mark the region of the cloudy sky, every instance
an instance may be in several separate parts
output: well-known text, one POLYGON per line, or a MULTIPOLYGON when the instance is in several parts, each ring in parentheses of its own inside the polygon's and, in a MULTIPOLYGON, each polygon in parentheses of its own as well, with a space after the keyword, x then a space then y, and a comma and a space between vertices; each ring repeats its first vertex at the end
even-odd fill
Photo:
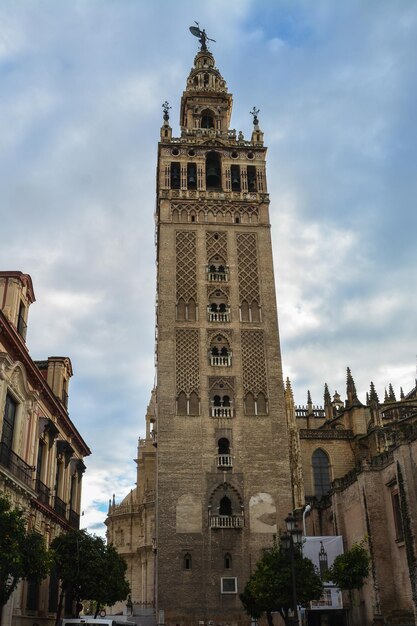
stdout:
POLYGON ((297 404, 304 404, 308 388, 316 404, 322 403, 324 381, 344 396, 346 366, 350 366, 362 401, 372 379, 381 397, 388 382, 409 391, 416 375, 417 157, 417 4, 406 1, 379 0, 340 2, 317 0, 213 0, 205 3, 192 0, 1 0, 0 11, 0 269, 24 271, 32 276, 37 300, 30 310, 28 342, 33 359, 56 355, 70 355, 75 373, 70 386, 70 415, 94 453, 88 459, 84 487, 84 525, 101 534, 108 500, 114 492, 118 501, 134 486, 137 437, 143 433, 144 415, 153 383, 155 255, 154 227, 156 151, 164 99, 170 101, 174 135, 178 136, 179 101, 199 43, 187 31, 196 19, 216 41, 211 50, 235 100, 231 126, 251 136, 251 109, 256 104, 268 147, 269 187, 284 375, 291 378, 297 404))

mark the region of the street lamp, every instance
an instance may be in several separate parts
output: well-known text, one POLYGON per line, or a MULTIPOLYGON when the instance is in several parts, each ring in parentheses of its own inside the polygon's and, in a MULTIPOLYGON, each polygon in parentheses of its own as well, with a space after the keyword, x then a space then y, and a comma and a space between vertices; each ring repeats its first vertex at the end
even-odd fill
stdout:
POLYGON ((300 545, 302 541, 302 530, 297 527, 295 516, 290 512, 285 520, 287 531, 281 538, 282 545, 284 549, 289 551, 291 565, 292 585, 293 607, 293 621, 294 625, 299 625, 297 602, 296 582, 294 558, 294 546, 300 545))

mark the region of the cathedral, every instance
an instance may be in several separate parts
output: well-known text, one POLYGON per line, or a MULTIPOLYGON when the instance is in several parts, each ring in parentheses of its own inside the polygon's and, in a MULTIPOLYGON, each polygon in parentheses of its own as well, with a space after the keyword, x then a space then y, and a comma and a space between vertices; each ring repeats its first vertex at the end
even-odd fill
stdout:
MULTIPOLYGON (((355 623, 370 625, 393 614, 403 626, 413 623, 416 574, 417 501, 413 470, 417 456, 413 419, 417 414, 417 388, 396 400, 392 388, 381 404, 373 384, 364 404, 358 399, 352 375, 348 369, 346 400, 325 388, 323 407, 314 406, 309 395, 306 407, 295 406, 290 381, 283 384, 270 230, 265 146, 256 108, 252 108, 253 130, 250 139, 230 128, 233 99, 209 49, 205 32, 198 30, 201 46, 196 55, 180 103, 180 137, 174 137, 169 118, 169 104, 165 103, 158 150, 156 204, 157 282, 156 356, 157 380, 146 414, 146 434, 138 443, 136 488, 118 504, 112 499, 106 521, 108 539, 126 559, 132 593, 128 603, 131 614, 140 617, 140 623, 229 625, 249 624, 238 597, 263 550, 271 546, 274 536, 285 528, 285 518, 291 510, 301 515, 309 504, 306 525, 308 535, 343 535, 345 549, 367 537, 372 559, 372 573, 360 597, 355 623)), ((311 624, 333 624, 329 615, 320 622, 318 612, 311 624)))

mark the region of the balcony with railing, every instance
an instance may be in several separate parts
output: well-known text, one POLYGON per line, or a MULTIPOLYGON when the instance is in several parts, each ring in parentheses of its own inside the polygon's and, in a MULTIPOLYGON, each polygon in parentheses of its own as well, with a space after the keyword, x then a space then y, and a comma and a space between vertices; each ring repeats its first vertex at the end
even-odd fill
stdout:
POLYGON ((225 469, 232 468, 233 466, 233 458, 231 454, 218 454, 217 459, 217 467, 220 469, 225 469))
POLYGON ((216 355, 210 354, 210 365, 213 366, 227 367, 232 365, 232 358, 231 354, 225 355, 216 355))
POLYGON ((69 513, 69 517, 68 521, 71 528, 78 530, 80 521, 80 516, 77 512, 72 509, 70 509, 69 513))
POLYGON ((66 503, 57 496, 55 496, 54 499, 54 507, 53 507, 56 513, 61 517, 65 519, 66 517, 66 513, 67 507, 66 503))
POLYGON ((226 322, 230 322, 230 310, 229 306, 218 307, 209 304, 207 311, 208 315, 208 321, 213 322, 222 323, 226 322))
POLYGON ((232 418, 233 416, 233 408, 234 407, 221 405, 219 406, 212 404, 210 408, 210 411, 211 417, 224 418, 232 418))
POLYGON ((208 266, 207 269, 207 277, 210 282, 228 282, 228 271, 226 267, 220 267, 216 268, 215 266, 208 266))
POLYGON ((244 527, 244 518, 242 514, 235 514, 231 515, 209 515, 209 527, 215 529, 240 529, 244 527))
POLYGON ((32 475, 33 468, 30 466, 7 446, 4 442, 0 442, 0 465, 6 468, 17 478, 31 488, 33 484, 32 475))
POLYGON ((41 480, 37 478, 35 484, 35 489, 37 492, 39 501, 49 506, 50 504, 50 490, 41 480))

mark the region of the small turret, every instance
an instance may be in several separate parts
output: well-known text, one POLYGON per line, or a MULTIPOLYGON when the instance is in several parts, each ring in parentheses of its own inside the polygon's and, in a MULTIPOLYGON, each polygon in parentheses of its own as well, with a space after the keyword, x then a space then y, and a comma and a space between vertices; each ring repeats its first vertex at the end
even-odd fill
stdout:
POLYGON ((389 401, 394 402, 396 402, 396 398, 394 390, 392 385, 390 382, 389 387, 389 389, 388 393, 389 401))
POLYGON ((360 405, 359 401, 357 397, 356 387, 349 367, 347 367, 347 376, 346 393, 347 397, 346 402, 346 407, 349 408, 355 405, 360 405))

